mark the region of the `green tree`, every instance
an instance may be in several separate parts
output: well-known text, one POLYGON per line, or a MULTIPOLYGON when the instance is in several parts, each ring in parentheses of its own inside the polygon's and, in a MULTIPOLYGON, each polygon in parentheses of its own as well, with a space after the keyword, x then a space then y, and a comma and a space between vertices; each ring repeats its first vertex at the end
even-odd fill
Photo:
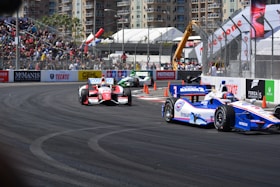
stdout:
POLYGON ((107 31, 109 32, 104 32, 104 35, 103 33, 102 38, 106 38, 104 39, 111 37, 114 33, 111 31, 107 31))
POLYGON ((80 20, 77 18, 73 18, 66 14, 54 14, 50 16, 45 16, 41 18, 40 22, 61 32, 65 35, 63 36, 69 36, 73 37, 75 42, 81 38, 82 38, 83 29, 80 20))

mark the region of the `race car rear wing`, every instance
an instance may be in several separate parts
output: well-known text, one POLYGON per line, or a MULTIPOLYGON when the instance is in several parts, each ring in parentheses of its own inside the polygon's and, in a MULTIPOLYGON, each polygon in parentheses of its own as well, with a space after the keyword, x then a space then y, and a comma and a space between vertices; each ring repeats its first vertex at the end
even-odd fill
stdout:
POLYGON ((170 94, 174 97, 178 98, 182 96, 204 96, 209 93, 211 89, 209 89, 209 85, 170 85, 169 90, 170 94))
MULTIPOLYGON (((94 85, 97 84, 101 84, 102 78, 88 78, 88 84, 94 85)), ((114 78, 105 78, 105 80, 106 84, 111 85, 115 84, 114 83, 114 78)))

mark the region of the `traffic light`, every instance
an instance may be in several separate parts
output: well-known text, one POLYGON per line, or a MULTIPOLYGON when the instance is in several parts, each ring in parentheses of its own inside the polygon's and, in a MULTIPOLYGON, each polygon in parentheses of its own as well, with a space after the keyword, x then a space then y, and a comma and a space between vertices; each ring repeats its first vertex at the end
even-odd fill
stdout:
POLYGON ((17 10, 18 10, 22 2, 22 0, 0 0, 0 15, 3 14, 11 14, 15 12, 17 10))

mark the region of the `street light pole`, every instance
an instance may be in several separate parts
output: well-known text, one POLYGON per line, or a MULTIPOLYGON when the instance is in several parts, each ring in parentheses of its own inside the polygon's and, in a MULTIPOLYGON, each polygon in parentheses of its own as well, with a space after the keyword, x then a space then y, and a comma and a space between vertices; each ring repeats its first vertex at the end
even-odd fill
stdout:
POLYGON ((160 32, 161 36, 160 48, 159 53, 159 64, 161 68, 161 62, 162 48, 162 32, 160 32))
POLYGON ((19 13, 17 9, 16 16, 16 42, 15 40, 16 46, 16 60, 15 69, 18 70, 20 65, 19 66, 20 53, 20 49, 19 51, 20 46, 19 33, 19 13))
POLYGON ((125 53, 124 48, 124 20, 123 15, 121 19, 122 21, 122 53, 125 53))
POLYGON ((148 31, 148 35, 147 48, 147 65, 149 65, 150 57, 150 53, 149 55, 150 51, 150 42, 149 29, 149 25, 147 25, 148 31))

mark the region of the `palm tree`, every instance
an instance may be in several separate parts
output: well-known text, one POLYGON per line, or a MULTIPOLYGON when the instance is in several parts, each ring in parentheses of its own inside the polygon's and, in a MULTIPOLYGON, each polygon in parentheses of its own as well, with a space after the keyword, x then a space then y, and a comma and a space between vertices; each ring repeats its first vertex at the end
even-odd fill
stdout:
POLYGON ((80 36, 79 36, 82 31, 82 26, 80 20, 77 18, 73 18, 66 14, 54 14, 50 16, 45 16, 41 18, 41 22, 58 30, 62 32, 64 36, 74 36, 75 40, 78 38, 76 37, 80 38, 80 36))

